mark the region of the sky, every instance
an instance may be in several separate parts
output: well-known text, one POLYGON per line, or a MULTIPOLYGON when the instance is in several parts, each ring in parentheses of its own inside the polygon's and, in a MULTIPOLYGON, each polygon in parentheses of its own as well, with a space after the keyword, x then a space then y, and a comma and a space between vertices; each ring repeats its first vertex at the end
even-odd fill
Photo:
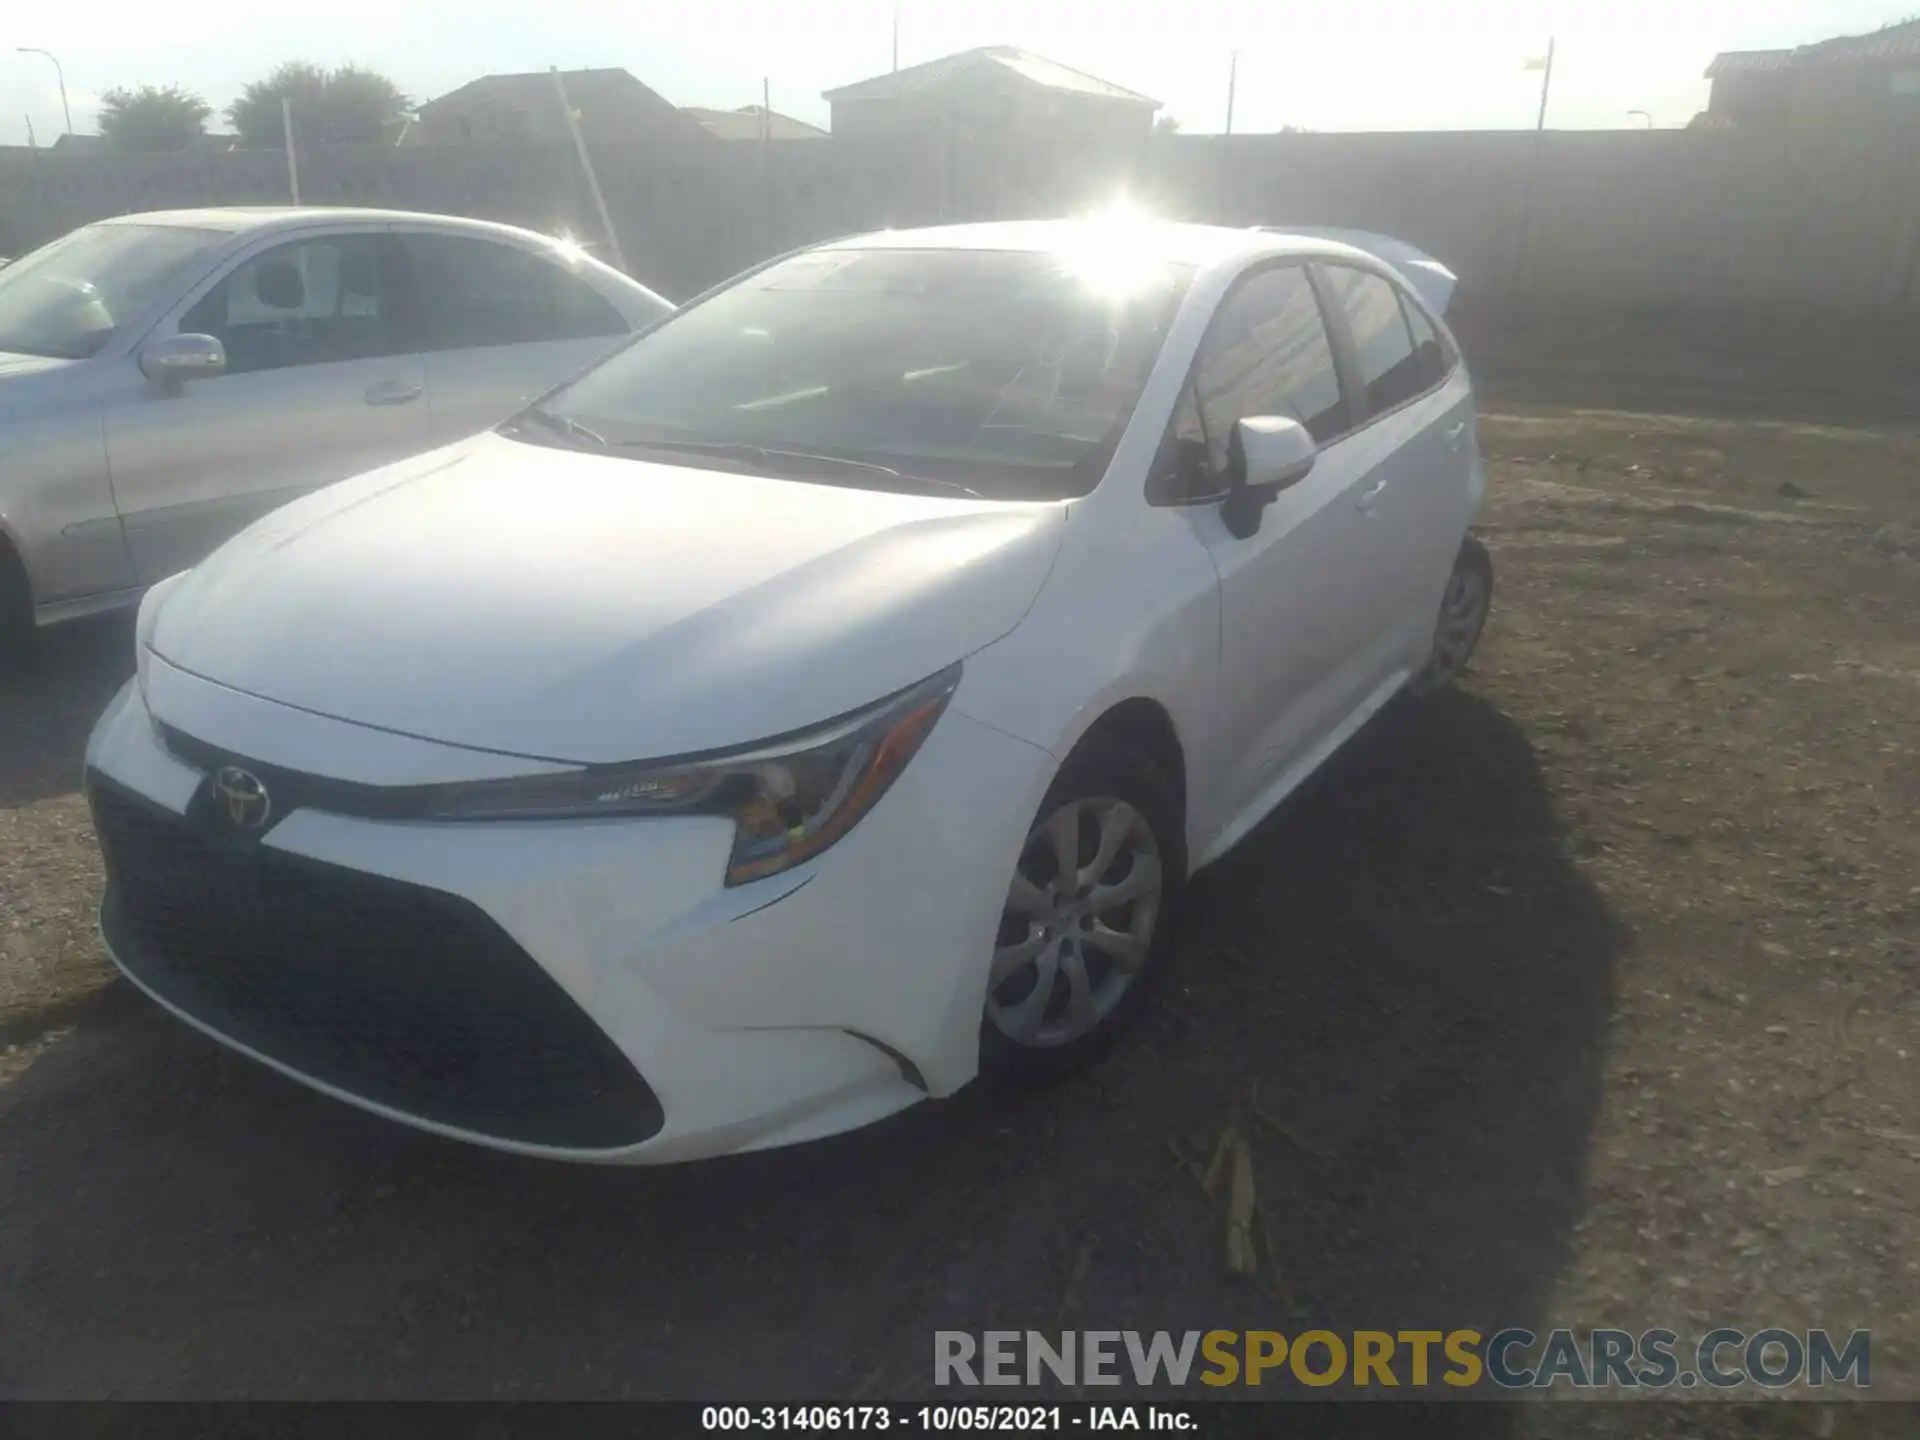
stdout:
POLYGON ((1264 0, 1162 0, 1137 6, 1028 0, 750 0, 610 7, 592 0, 464 0, 458 5, 402 0, 186 0, 143 6, 77 0, 69 5, 10 5, 0 28, 0 144, 26 144, 28 119, 41 145, 64 127, 53 64, 16 46, 52 50, 64 68, 74 130, 91 133, 102 92, 146 83, 183 85, 223 111, 243 86, 284 60, 361 64, 388 74, 415 101, 431 99, 482 73, 547 68, 623 66, 676 104, 732 107, 758 102, 764 77, 776 109, 824 126, 823 90, 889 70, 896 8, 902 66, 982 44, 1017 45, 1159 99, 1187 132, 1217 132, 1224 125, 1230 56, 1239 53, 1234 131, 1529 128, 1536 119, 1541 77, 1524 63, 1557 41, 1548 123, 1553 129, 1644 126, 1681 127, 1706 103, 1705 67, 1718 50, 1781 47, 1872 29, 1920 10, 1920 0, 1374 0, 1323 0, 1309 7, 1264 0))

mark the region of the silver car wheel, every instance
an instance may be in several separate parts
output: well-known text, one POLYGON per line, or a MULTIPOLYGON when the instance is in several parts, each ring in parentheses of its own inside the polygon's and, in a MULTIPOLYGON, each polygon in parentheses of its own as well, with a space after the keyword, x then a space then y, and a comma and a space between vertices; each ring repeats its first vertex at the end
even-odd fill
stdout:
POLYGON ((1069 1044, 1092 1032, 1114 1011, 1144 969, 1161 909, 1163 874, 1159 845, 1151 826, 1137 808, 1113 797, 1072 800, 1041 816, 1031 831, 1015 869, 992 962, 986 1010, 991 1025, 1019 1046, 1045 1048, 1069 1044))

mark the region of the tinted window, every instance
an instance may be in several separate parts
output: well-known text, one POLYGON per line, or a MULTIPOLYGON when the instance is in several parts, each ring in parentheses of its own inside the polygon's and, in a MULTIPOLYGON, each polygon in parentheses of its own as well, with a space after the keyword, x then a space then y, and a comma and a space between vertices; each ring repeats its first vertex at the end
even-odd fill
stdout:
POLYGON ((1377 274, 1344 266, 1325 266, 1322 272, 1331 300, 1343 310, 1355 341, 1370 413, 1378 413, 1419 395, 1427 386, 1422 379, 1412 340, 1394 285, 1377 274))
POLYGON ((514 246, 470 237, 410 235, 404 237, 422 298, 425 345, 430 350, 451 350, 624 334, 628 327, 618 311, 586 282, 568 271, 560 263, 514 246))
POLYGON ((1229 295, 1203 340, 1194 375, 1213 475, 1225 476, 1228 440, 1235 420, 1254 416, 1284 416, 1299 420, 1322 446, 1345 432, 1349 424, 1334 357, 1316 296, 1303 267, 1288 266, 1262 271, 1229 295))
POLYGON ((1191 501, 1220 494, 1225 489, 1224 480, 1214 472, 1210 461, 1206 433, 1201 421, 1193 387, 1190 383, 1182 387, 1180 398, 1155 463, 1149 486, 1149 498, 1157 502, 1191 501))
POLYGON ((559 264, 551 266, 551 281, 561 338, 580 338, 623 335, 631 328, 619 311, 591 285, 559 264))
POLYGON ((129 322, 166 297, 171 287, 187 283, 191 274, 227 236, 218 232, 180 227, 108 223, 81 228, 0 268, 0 351, 78 360, 97 353, 129 322))
POLYGON ((1081 253, 866 248, 811 251, 774 264, 679 312, 561 392, 545 407, 604 438, 614 451, 657 460, 662 449, 711 468, 739 468, 757 449, 773 472, 879 487, 941 481, 996 498, 1083 495, 1098 482, 1139 397, 1191 275, 1191 268, 1100 248, 1081 253))
POLYGON ((1450 360, 1436 331, 1421 309, 1402 294, 1401 303, 1413 340, 1417 370, 1422 391, 1439 384, 1450 368, 1450 360))
POLYGON ((275 247, 242 263, 194 305, 180 321, 180 332, 214 335, 226 348, 229 374, 391 355, 407 348, 396 320, 397 272, 391 250, 382 235, 324 236, 275 247))

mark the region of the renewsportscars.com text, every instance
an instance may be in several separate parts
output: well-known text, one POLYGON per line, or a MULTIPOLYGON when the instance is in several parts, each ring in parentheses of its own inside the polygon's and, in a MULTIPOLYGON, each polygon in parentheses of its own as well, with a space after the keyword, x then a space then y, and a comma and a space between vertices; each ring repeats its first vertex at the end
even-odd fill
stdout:
POLYGON ((1107 1385, 1224 1387, 1297 1384, 1312 1387, 1551 1389, 1667 1389, 1845 1385, 1860 1390, 1870 1385, 1870 1332, 1855 1329, 1839 1341, 1827 1330, 1715 1328, 1688 1342, 1671 1329, 1596 1329, 1582 1336, 1564 1328, 1541 1335, 1515 1326, 1484 1335, 1478 1330, 1234 1331, 937 1331, 934 1349, 934 1382, 940 1386, 1107 1385))

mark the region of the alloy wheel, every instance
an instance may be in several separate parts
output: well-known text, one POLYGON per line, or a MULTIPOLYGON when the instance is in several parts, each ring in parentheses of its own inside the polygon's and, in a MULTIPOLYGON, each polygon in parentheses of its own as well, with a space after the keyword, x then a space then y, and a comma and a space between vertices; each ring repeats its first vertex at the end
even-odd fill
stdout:
POLYGON ((1159 843, 1150 824, 1134 806, 1111 796, 1070 801, 1039 817, 1018 860, 1003 915, 990 973, 986 1011, 991 1024, 1010 1041, 1024 1047, 1047 1048, 1069 1044, 1092 1032, 1115 1010, 1145 968, 1161 908, 1164 880, 1159 843))

